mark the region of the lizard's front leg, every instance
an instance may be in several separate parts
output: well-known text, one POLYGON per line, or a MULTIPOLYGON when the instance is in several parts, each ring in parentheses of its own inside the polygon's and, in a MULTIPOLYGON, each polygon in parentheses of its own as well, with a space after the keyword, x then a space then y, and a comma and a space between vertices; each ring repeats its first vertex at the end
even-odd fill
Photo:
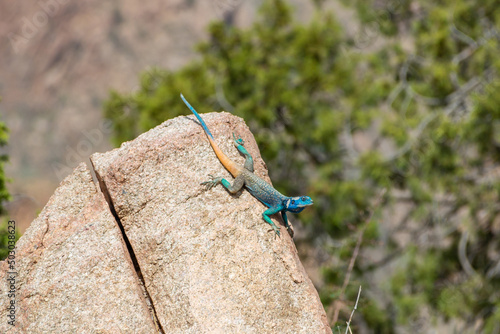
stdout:
POLYGON ((269 216, 281 211, 282 209, 282 207, 272 207, 268 209, 262 214, 264 220, 269 224, 270 224, 277 236, 280 236, 280 231, 279 229, 270 218, 269 216))
POLYGON ((291 238, 292 237, 293 239, 294 233, 294 232, 291 226, 288 221, 287 215, 286 214, 286 210, 282 210, 284 211, 281 211, 282 217, 286 227, 291 238))
POLYGON ((214 177, 210 174, 211 180, 203 182, 201 184, 206 186, 207 189, 210 189, 220 183, 221 184, 232 194, 234 194, 240 190, 243 186, 244 184, 244 180, 243 176, 240 175, 235 178, 233 184, 232 184, 228 181, 222 177, 214 177))

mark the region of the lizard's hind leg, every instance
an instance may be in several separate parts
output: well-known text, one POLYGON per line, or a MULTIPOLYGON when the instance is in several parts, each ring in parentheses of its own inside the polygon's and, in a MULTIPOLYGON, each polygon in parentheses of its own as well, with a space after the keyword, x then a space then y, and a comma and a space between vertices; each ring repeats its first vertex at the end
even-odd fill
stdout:
POLYGON ((245 159, 244 168, 248 170, 253 173, 254 171, 254 165, 252 156, 250 154, 243 145, 244 145, 244 142, 242 138, 240 138, 236 139, 234 132, 233 134, 233 139, 236 146, 239 152, 245 156, 245 159))
POLYGON ((229 181, 228 181, 222 177, 214 177, 210 174, 211 180, 203 182, 201 184, 206 186, 208 190, 209 189, 213 188, 215 186, 220 183, 221 184, 232 194, 234 194, 240 190, 243 187, 244 183, 244 178, 241 176, 237 176, 234 180, 232 185, 229 181))

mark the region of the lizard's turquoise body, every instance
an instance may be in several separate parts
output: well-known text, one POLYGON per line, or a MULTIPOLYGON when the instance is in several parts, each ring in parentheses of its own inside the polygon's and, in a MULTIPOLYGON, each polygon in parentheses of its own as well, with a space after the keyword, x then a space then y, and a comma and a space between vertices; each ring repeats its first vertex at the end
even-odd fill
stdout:
POLYGON ((285 225, 291 234, 290 226, 286 215, 286 211, 297 213, 301 212, 305 207, 313 204, 312 200, 309 196, 289 197, 283 195, 261 178, 254 174, 253 159, 243 145, 244 143, 242 139, 236 139, 233 134, 234 141, 238 151, 245 156, 245 161, 244 166, 239 166, 225 155, 216 144, 212 135, 202 118, 181 94, 182 99, 200 122, 216 155, 225 168, 235 177, 233 184, 221 177, 213 178, 209 181, 202 182, 209 189, 220 183, 232 194, 238 192, 243 186, 247 188, 250 193, 269 208, 263 214, 263 219, 270 224, 277 235, 280 236, 280 230, 272 221, 269 216, 281 212, 285 225))

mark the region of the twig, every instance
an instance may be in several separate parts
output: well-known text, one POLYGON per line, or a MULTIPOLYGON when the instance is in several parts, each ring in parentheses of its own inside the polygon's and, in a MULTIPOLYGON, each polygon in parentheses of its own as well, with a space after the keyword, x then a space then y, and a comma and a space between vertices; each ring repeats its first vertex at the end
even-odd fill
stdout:
POLYGON ((353 309, 350 315, 350 317, 347 323, 346 334, 348 333, 348 331, 352 334, 352 332, 350 328, 351 321, 354 313, 357 308, 358 303, 360 296, 362 288, 362 287, 360 284, 357 297, 354 308, 353 309))
POLYGON ((467 231, 463 231, 460 238, 458 252, 459 261, 466 274, 469 276, 474 276, 475 272, 467 257, 467 253, 466 249, 468 236, 468 232, 467 231))
POLYGON ((355 147, 354 142, 351 131, 352 131, 351 120, 351 113, 349 113, 346 119, 346 120, 345 124, 343 128, 344 146, 346 148, 348 159, 352 160, 350 161, 355 161, 359 156, 359 152, 357 151, 355 147))
POLYGON ((453 37, 455 37, 459 40, 471 46, 477 48, 478 44, 474 39, 458 29, 453 20, 450 25, 450 31, 453 37))
POLYGON ((364 225, 361 229, 359 233, 357 241, 352 255, 349 264, 347 271, 341 290, 339 298, 331 305, 335 307, 334 312, 333 318, 331 323, 335 324, 337 322, 339 313, 340 312, 341 304, 344 300, 345 296, 345 291, 350 280, 351 275, 354 267, 355 262, 359 253, 359 250, 363 239, 364 233, 368 224, 371 220, 376 209, 379 205, 386 191, 385 187, 380 193, 377 198, 370 212, 370 214, 364 225))
POLYGON ((234 109, 234 108, 230 102, 226 99, 222 83, 222 79, 219 78, 221 77, 217 77, 216 80, 216 98, 218 102, 224 110, 230 113, 233 113, 234 109))

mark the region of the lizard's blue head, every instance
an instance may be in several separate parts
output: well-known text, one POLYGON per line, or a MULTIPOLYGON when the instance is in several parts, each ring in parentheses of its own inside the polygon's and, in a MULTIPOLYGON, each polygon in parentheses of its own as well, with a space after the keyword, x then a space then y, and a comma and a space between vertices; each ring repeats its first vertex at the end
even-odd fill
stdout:
POLYGON ((284 201, 284 203, 286 210, 291 212, 294 213, 298 213, 302 211, 305 207, 313 204, 313 203, 312 199, 308 196, 301 196, 297 197, 290 197, 284 201))

